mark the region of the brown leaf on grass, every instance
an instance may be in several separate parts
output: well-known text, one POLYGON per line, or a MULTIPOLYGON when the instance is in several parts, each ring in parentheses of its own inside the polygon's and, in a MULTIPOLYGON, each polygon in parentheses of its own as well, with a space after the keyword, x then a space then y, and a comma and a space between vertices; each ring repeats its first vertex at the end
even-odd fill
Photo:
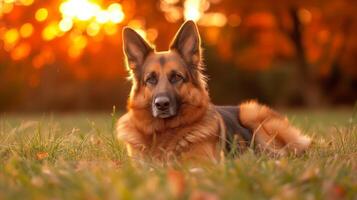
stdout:
POLYGON ((315 166, 310 166, 312 167, 309 167, 305 170, 301 176, 300 175, 299 181, 304 182, 311 180, 318 177, 320 170, 319 168, 315 166))
POLYGON ((171 169, 170 168, 167 172, 167 179, 172 195, 176 197, 180 197, 183 195, 185 188, 185 179, 183 173, 179 171, 171 169))
POLYGON ((35 176, 31 178, 31 184, 37 187, 42 187, 44 184, 44 182, 42 178, 38 176, 35 176))
POLYGON ((203 175, 204 173, 204 169, 197 167, 195 168, 191 168, 189 171, 190 173, 198 175, 203 175))
POLYGON ((346 195, 346 190, 340 185, 332 181, 325 181, 323 184, 323 189, 327 200, 335 200, 344 199, 346 195))
POLYGON ((279 192, 274 196, 270 199, 275 200, 280 200, 289 199, 291 200, 298 199, 297 196, 298 192, 297 189, 290 184, 286 184, 281 187, 279 192))
POLYGON ((286 170, 289 165, 288 160, 285 158, 281 158, 280 160, 276 160, 275 163, 275 164, 278 168, 282 170, 286 170))
POLYGON ((46 164, 42 166, 41 169, 42 173, 46 175, 52 175, 53 174, 51 170, 47 164, 46 164))
POLYGON ((50 155, 46 152, 38 152, 36 155, 37 160, 42 160, 48 157, 50 155))
POLYGON ((90 137, 90 141, 92 145, 97 145, 98 146, 102 144, 102 142, 100 138, 96 136, 92 135, 90 137))
POLYGON ((346 194, 346 192, 344 188, 339 185, 335 184, 334 184, 329 193, 329 198, 326 199, 332 199, 330 200, 335 199, 335 200, 338 199, 344 199, 346 194))
POLYGON ((46 164, 41 167, 41 170, 44 176, 46 176, 48 178, 48 182, 52 184, 59 184, 60 181, 58 177, 50 167, 46 164))
POLYGON ((116 167, 117 168, 122 166, 123 164, 123 162, 119 160, 112 160, 112 162, 115 168, 116 167))
POLYGON ((191 193, 193 194, 191 194, 189 199, 192 200, 219 200, 219 199, 218 195, 217 195, 213 193, 202 191, 196 190, 191 193))

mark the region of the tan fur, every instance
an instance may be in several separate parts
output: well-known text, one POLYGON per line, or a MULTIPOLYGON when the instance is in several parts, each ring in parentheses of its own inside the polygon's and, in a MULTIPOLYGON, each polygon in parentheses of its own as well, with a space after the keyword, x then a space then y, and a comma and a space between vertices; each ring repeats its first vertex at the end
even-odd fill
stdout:
POLYGON ((240 105, 240 119, 243 124, 253 130, 253 134, 254 142, 260 148, 269 152, 276 153, 283 155, 289 152, 294 152, 299 154, 305 151, 309 146, 311 142, 310 138, 306 136, 301 134, 300 130, 299 130, 291 125, 288 120, 266 106, 259 104, 255 101, 249 101, 240 105))
POLYGON ((129 156, 135 159, 145 159, 149 158, 161 162, 166 162, 172 160, 186 160, 190 158, 200 158, 203 160, 209 160, 217 162, 221 159, 219 156, 219 148, 216 148, 220 141, 220 129, 222 129, 219 115, 211 105, 199 121, 185 126, 180 126, 173 129, 169 128, 158 132, 143 132, 136 128, 137 124, 141 123, 134 118, 133 111, 129 112, 119 119, 117 127, 118 138, 126 143, 129 156))

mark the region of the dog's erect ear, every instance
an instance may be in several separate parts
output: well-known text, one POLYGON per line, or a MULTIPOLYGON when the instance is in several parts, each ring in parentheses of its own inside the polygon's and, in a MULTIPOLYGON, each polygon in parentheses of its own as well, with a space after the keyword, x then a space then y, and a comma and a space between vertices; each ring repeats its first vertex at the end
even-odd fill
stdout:
POLYGON ((124 52, 127 58, 128 64, 130 69, 136 71, 144 62, 146 57, 149 53, 153 51, 153 49, 137 32, 132 29, 126 26, 123 30, 123 46, 124 52))
POLYGON ((200 61, 201 57, 201 43, 199 33, 196 25, 193 21, 189 20, 191 21, 186 21, 181 27, 174 38, 170 46, 171 51, 172 50, 176 50, 182 56, 186 63, 190 66, 197 67, 200 61))

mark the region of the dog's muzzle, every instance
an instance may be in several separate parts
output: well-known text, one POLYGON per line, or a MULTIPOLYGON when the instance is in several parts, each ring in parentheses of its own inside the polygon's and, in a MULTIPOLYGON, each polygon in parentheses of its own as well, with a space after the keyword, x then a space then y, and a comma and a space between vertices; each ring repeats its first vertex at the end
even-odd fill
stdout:
POLYGON ((158 95, 153 99, 152 106, 152 113, 154 117, 161 118, 167 118, 175 116, 177 112, 177 104, 176 100, 168 95, 158 95))

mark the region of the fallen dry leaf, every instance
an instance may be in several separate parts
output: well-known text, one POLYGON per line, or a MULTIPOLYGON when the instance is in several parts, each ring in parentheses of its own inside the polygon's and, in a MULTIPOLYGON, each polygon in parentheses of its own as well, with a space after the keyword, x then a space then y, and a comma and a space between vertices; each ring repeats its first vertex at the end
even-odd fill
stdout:
POLYGON ((169 169, 167 173, 167 179, 169 184, 170 190, 173 195, 173 196, 178 197, 182 196, 184 192, 185 188, 185 179, 183 173, 179 171, 171 169, 169 169))
POLYGON ((219 199, 218 195, 217 195, 213 193, 203 191, 195 190, 197 191, 193 191, 192 194, 191 194, 189 199, 192 200, 219 200, 219 199))
POLYGON ((340 185, 332 181, 325 181, 323 184, 323 189, 326 195, 326 199, 329 200, 333 200, 344 199, 346 195, 346 190, 340 185))
POLYGON ((102 142, 101 139, 96 136, 92 135, 90 137, 90 141, 92 145, 101 145, 102 142))
POLYGON ((42 187, 44 183, 42 178, 38 176, 35 176, 31 178, 31 184, 37 187, 42 187))
POLYGON ((38 160, 42 160, 48 157, 50 155, 46 152, 38 152, 36 155, 36 156, 38 160))
POLYGON ((271 198, 273 200, 281 200, 288 199, 292 200, 297 199, 297 193, 298 193, 297 189, 290 184, 287 184, 283 185, 278 193, 278 194, 271 198))
POLYGON ((304 182, 311 180, 317 177, 318 176, 320 171, 318 167, 314 166, 310 166, 312 167, 308 167, 303 173, 299 179, 299 181, 304 182))

